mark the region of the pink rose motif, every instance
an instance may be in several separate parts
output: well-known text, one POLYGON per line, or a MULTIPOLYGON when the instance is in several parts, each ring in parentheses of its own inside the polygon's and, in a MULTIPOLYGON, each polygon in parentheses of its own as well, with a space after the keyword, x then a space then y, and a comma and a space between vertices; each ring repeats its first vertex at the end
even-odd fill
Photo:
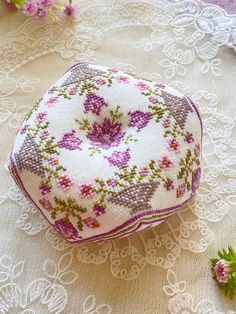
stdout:
POLYGON ((46 120, 47 116, 47 112, 39 112, 38 114, 37 112, 36 119, 38 122, 42 122, 46 120))
POLYGON ((78 232, 76 228, 68 221, 67 221, 65 217, 64 219, 57 220, 54 225, 55 229, 64 237, 69 240, 74 239, 72 240, 76 240, 78 237, 78 232))
POLYGON ((173 167, 174 165, 172 160, 167 156, 163 156, 162 158, 158 160, 158 163, 161 168, 167 170, 173 167))
POLYGON ((90 184, 85 183, 87 184, 83 184, 79 187, 80 193, 80 197, 83 198, 88 198, 92 197, 94 193, 93 190, 93 186, 90 184))
POLYGON ((113 165, 119 167, 126 166, 128 162, 131 157, 129 151, 129 149, 126 149, 126 150, 122 152, 120 151, 114 151, 111 156, 107 157, 108 156, 103 157, 107 159, 110 165, 113 165))
POLYGON ((36 1, 34 0, 26 0, 22 7, 23 9, 23 13, 29 16, 33 16, 36 15, 36 14, 38 10, 38 5, 36 1))
POLYGON ((168 139, 167 142, 168 143, 167 147, 169 151, 172 151, 178 153, 180 149, 180 143, 175 139, 168 139))
POLYGON ((136 127, 138 132, 142 129, 146 127, 149 121, 151 116, 150 113, 148 113, 138 110, 134 111, 131 111, 127 113, 131 116, 131 118, 129 122, 129 126, 136 127))
POLYGON ((73 184, 74 183, 67 174, 66 175, 60 176, 58 179, 57 183, 58 187, 62 188, 65 191, 67 191, 73 184))
POLYGON ((90 111, 95 114, 98 115, 99 115, 102 108, 103 107, 107 106, 109 105, 105 102, 104 98, 99 96, 95 94, 90 94, 86 99, 84 103, 84 112, 86 113, 90 111))
POLYGON ((71 132, 67 133, 65 133, 59 143, 59 146, 65 148, 69 150, 74 150, 78 149, 81 150, 80 145, 82 144, 82 140, 75 136, 76 131, 75 130, 71 130, 71 132))
POLYGON ((222 259, 218 261, 215 266, 214 269, 217 281, 220 283, 224 283, 224 284, 228 282, 229 278, 230 267, 228 263, 222 259))
POLYGON ((125 76, 118 76, 116 79, 119 83, 127 84, 131 81, 129 81, 129 77, 125 76))
POLYGON ((201 177, 201 169, 199 166, 197 169, 193 171, 192 178, 192 182, 191 189, 194 194, 195 192, 199 186, 201 177))
POLYGON ((50 97, 47 101, 46 99, 46 105, 49 107, 53 107, 54 106, 59 102, 58 97, 54 96, 50 97))
POLYGON ((201 151, 200 146, 200 144, 196 144, 194 148, 194 153, 197 158, 200 154, 200 149, 201 151))
POLYGON ((138 89, 142 91, 143 90, 149 89, 147 88, 149 87, 148 84, 142 81, 139 81, 139 82, 134 85, 138 88, 138 89))
POLYGON ((105 207, 102 206, 98 204, 95 204, 92 209, 96 215, 97 216, 101 216, 99 215, 105 214, 105 207))
POLYGON ((93 123, 92 127, 92 131, 87 134, 87 138, 90 139, 92 145, 98 146, 104 149, 108 149, 111 147, 117 146, 119 145, 122 138, 123 138, 125 134, 126 133, 121 131, 122 124, 117 122, 113 122, 109 119, 108 118, 104 118, 103 122, 100 124, 96 122, 93 123))
POLYGON ((178 198, 182 197, 185 193, 185 184, 184 183, 180 185, 179 185, 176 191, 176 197, 178 198))
POLYGON ((50 201, 44 198, 42 199, 40 199, 39 202, 42 206, 43 208, 49 211, 52 209, 52 205, 50 201))
POLYGON ((88 217, 84 219, 84 222, 87 227, 94 229, 94 228, 98 228, 100 226, 98 222, 95 218, 91 217, 88 217))

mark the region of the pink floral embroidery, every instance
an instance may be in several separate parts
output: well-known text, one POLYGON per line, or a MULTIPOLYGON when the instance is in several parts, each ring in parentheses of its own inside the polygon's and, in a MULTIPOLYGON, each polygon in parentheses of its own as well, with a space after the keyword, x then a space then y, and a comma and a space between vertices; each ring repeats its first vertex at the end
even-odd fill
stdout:
POLYGON ((114 187, 118 184, 118 180, 111 178, 112 179, 107 179, 107 182, 109 186, 114 187))
POLYGON ((41 183, 39 187, 40 190, 42 195, 44 195, 51 192, 51 187, 50 187, 47 185, 43 183, 41 183))
POLYGON ((199 167, 193 171, 192 178, 192 182, 191 189, 194 194, 195 192, 199 186, 201 177, 201 168, 199 167))
POLYGON ((43 208, 49 211, 52 209, 52 205, 50 201, 44 198, 42 199, 40 199, 39 202, 42 206, 43 208))
POLYGON ((106 81, 103 79, 100 79, 96 80, 96 82, 98 85, 102 85, 106 84, 106 81))
POLYGON ((120 76, 116 78, 119 83, 121 83, 128 84, 129 82, 129 77, 125 76, 120 76))
POLYGON ((67 15, 68 16, 74 16, 76 12, 76 6, 70 3, 68 4, 67 4, 64 6, 63 13, 67 15))
POLYGON ((40 138, 43 140, 47 139, 49 135, 49 134, 48 130, 45 130, 40 133, 40 138))
POLYGON ((148 84, 142 81, 139 81, 139 82, 134 85, 138 88, 138 89, 142 91, 143 90, 148 89, 149 85, 148 87, 148 84))
POLYGON ((185 192, 185 184, 180 184, 182 185, 179 185, 176 191, 176 197, 179 198, 183 196, 185 192))
POLYGON ((194 153, 197 158, 200 154, 200 144, 196 144, 194 148, 194 153))
POLYGON ((187 143, 191 143, 194 142, 194 138, 192 133, 188 133, 185 138, 185 140, 187 143))
POLYGON ((53 107, 54 106, 59 102, 58 97, 54 96, 50 97, 46 102, 46 105, 49 107, 53 107))
POLYGON ((96 204, 93 206, 93 210, 96 215, 97 216, 101 216, 99 215, 105 214, 105 207, 102 206, 98 204, 96 204))
POLYGON ((53 157, 49 160, 49 164, 52 165, 58 165, 59 163, 59 162, 58 158, 54 157, 53 157))
POLYGON ((95 219, 97 218, 89 217, 87 218, 85 218, 84 221, 85 225, 90 228, 98 228, 100 226, 97 220, 95 219))
POLYGON ((112 123, 110 119, 106 118, 105 117, 101 125, 100 123, 94 122, 92 126, 92 131, 87 134, 87 138, 89 138, 92 144, 93 145, 98 146, 104 149, 109 149, 110 147, 117 146, 119 145, 122 138, 123 138, 125 134, 126 133, 121 131, 121 123, 116 122, 112 123))
POLYGON ((167 147, 169 151, 179 152, 180 150, 180 143, 175 139, 168 139, 167 141, 168 145, 167 147))
POLYGON ((99 96, 95 94, 90 94, 87 98, 84 103, 84 112, 86 113, 90 111, 93 113, 96 113, 94 114, 99 115, 102 108, 103 107, 109 105, 105 102, 104 98, 99 96))
POLYGON ((230 266, 229 266, 227 262, 226 262, 222 259, 216 263, 216 264, 214 268, 217 281, 220 283, 227 283, 229 279, 230 266))
POLYGON ((165 128, 169 128, 170 126, 170 121, 168 120, 164 120, 163 123, 163 127, 165 128))
POLYGON ((67 239, 69 240, 70 239, 76 240, 78 237, 78 232, 76 228, 69 222, 64 219, 59 219, 61 220, 57 220, 54 225, 55 229, 60 233, 67 239))
POLYGON ((33 16, 37 13, 38 9, 38 6, 36 1, 32 0, 26 0, 26 1, 23 6, 23 13, 29 16, 33 16))
POLYGON ((63 147, 69 150, 74 150, 79 149, 81 150, 80 146, 82 142, 79 138, 75 136, 76 131, 74 130, 70 131, 72 132, 66 133, 64 134, 60 142, 59 143, 60 147, 63 147))
POLYGON ((60 187, 65 191, 67 191, 73 184, 73 182, 67 174, 65 175, 64 175, 60 177, 59 178, 57 182, 58 187, 60 187))
POLYGON ((167 191, 173 190, 174 188, 174 184, 173 180, 172 180, 168 178, 167 181, 166 185, 165 186, 167 191))
POLYGON ((56 0, 37 0, 38 6, 39 8, 45 11, 46 10, 50 9, 55 1, 56 0))
POLYGON ((142 176, 147 176, 149 174, 150 170, 147 166, 145 166, 141 168, 139 172, 142 176))
POLYGON ((42 122, 46 120, 47 116, 47 112, 39 112, 41 113, 37 113, 36 118, 36 119, 38 122, 42 122))
POLYGON ((130 110, 129 115, 131 115, 131 118, 129 122, 129 126, 136 127, 137 127, 138 133, 142 128, 146 127, 150 119, 150 114, 139 110, 138 110, 131 112, 130 110))
POLYGON ((94 193, 93 192, 93 186, 90 184, 82 184, 79 189, 80 189, 80 197, 83 198, 88 198, 92 197, 94 193))
POLYGON ((126 166, 128 162, 131 157, 129 151, 129 149, 125 149, 127 150, 122 152, 121 151, 117 151, 113 152, 111 156, 109 157, 105 156, 104 158, 106 158, 109 162, 110 165, 113 165, 118 167, 125 166, 126 166))
POLYGON ((174 166, 173 161, 167 156, 163 156, 162 158, 158 160, 158 163, 160 167, 167 170, 172 167, 174 166))
POLYGON ((156 104, 158 101, 157 97, 152 96, 149 100, 151 103, 156 104))

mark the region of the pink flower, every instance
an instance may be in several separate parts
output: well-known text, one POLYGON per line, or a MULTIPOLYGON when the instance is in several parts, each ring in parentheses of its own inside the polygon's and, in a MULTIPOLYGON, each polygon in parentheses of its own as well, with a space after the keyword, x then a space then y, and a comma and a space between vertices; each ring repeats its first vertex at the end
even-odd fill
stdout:
POLYGON ((200 144, 196 144, 194 148, 194 153, 197 158, 200 154, 200 144))
POLYGON ((82 144, 82 140, 81 140, 77 137, 76 136, 76 132, 73 128, 71 131, 72 132, 65 133, 59 143, 59 146, 65 148, 69 150, 74 150, 78 149, 81 150, 80 145, 82 144))
POLYGON ((167 147, 169 151, 179 152, 180 144, 177 140, 173 139, 168 139, 167 142, 168 142, 168 146, 167 147))
POLYGON ((164 128, 166 128, 170 127, 170 121, 168 120, 164 120, 162 125, 163 125, 164 128))
POLYGON ((93 207, 93 211, 95 212, 96 216, 99 216, 105 213, 105 207, 102 206, 98 204, 95 204, 93 207))
POLYGON ((191 143, 194 142, 194 138, 192 133, 187 133, 186 137, 185 135, 185 140, 187 143, 191 143))
POLYGON ((58 165, 59 163, 59 162, 58 158, 54 157, 53 157, 49 160, 49 164, 52 165, 58 165))
POLYGON ((129 77, 125 76, 120 76, 116 78, 119 83, 124 83, 125 84, 129 83, 129 77))
POLYGON ((109 186, 114 187, 117 185, 118 181, 118 180, 111 178, 106 180, 108 181, 107 182, 109 186))
POLYGON ((38 10, 38 6, 36 1, 32 0, 26 0, 23 6, 22 5, 23 11, 23 13, 29 16, 33 16, 36 15, 36 14, 38 10))
POLYGON ((50 201, 44 198, 42 199, 40 199, 39 202, 42 206, 43 208, 49 211, 52 209, 52 205, 50 201))
POLYGON ((128 162, 131 157, 129 151, 129 149, 126 149, 126 150, 122 152, 120 151, 114 151, 109 157, 105 156, 104 158, 106 158, 109 162, 110 165, 113 165, 118 167, 125 166, 126 166, 128 162))
POLYGON ((67 174, 66 175, 60 176, 57 182, 58 187, 60 187, 65 191, 66 191, 73 185, 73 181, 71 180, 67 174))
POLYGON ((68 4, 64 6, 64 11, 63 9, 64 14, 66 14, 68 16, 74 16, 76 11, 76 6, 71 4, 68 4))
POLYGON ((142 81, 140 81, 134 85, 137 87, 138 87, 139 90, 144 90, 148 88, 149 87, 148 84, 142 81))
POLYGON ((47 112, 39 112, 38 114, 37 112, 36 118, 38 122, 42 122, 45 121, 45 120, 47 116, 47 112))
POLYGON ((139 172, 142 176, 147 176, 148 175, 150 171, 148 167, 149 166, 145 166, 141 168, 139 172))
POLYGON ((47 139, 49 135, 48 130, 45 130, 40 133, 40 138, 44 140, 45 139, 47 139))
POLYGON ((174 184, 173 180, 172 180, 168 178, 167 181, 166 185, 165 186, 167 191, 173 190, 174 188, 174 184))
POLYGON ((176 191, 176 197, 179 198, 183 196, 185 192, 185 184, 180 184, 182 185, 179 185, 176 191))
POLYGON ((107 82, 103 79, 97 79, 96 82, 98 85, 103 85, 107 82))
POLYGON ((98 115, 99 115, 101 110, 103 109, 101 108, 109 105, 105 102, 104 98, 93 93, 93 94, 88 95, 84 103, 84 112, 86 113, 90 111, 95 114, 98 115))
POLYGON ((145 112, 138 110, 134 110, 136 111, 129 111, 128 113, 131 117, 130 121, 129 122, 129 126, 136 127, 138 132, 142 129, 146 127, 149 121, 151 116, 149 112, 145 112))
POLYGON ((167 169, 166 170, 174 166, 173 161, 167 156, 163 156, 162 158, 158 160, 158 162, 159 166, 163 169, 167 169))
POLYGON ((76 240, 78 237, 78 232, 76 228, 65 218, 63 219, 57 220, 54 225, 55 229, 64 237, 69 240, 71 239, 76 240))
POLYGON ((201 177, 201 168, 199 167, 193 171, 192 176, 192 182, 191 189, 194 194, 195 192, 199 186, 201 177))
POLYGON ((50 97, 46 102, 46 105, 49 107, 53 107, 55 105, 59 102, 58 97, 54 96, 50 97))
POLYGON ((56 0, 37 0, 38 5, 39 9, 43 9, 41 10, 45 11, 51 8, 55 1, 56 0))
POLYGON ((214 268, 217 281, 220 283, 227 283, 229 279, 229 277, 230 267, 228 263, 222 259, 216 263, 216 264, 214 268))
POLYGON ((47 194, 51 192, 51 186, 50 188, 47 184, 41 183, 39 187, 40 190, 42 195, 43 195, 47 194))
POLYGON ((37 13, 37 17, 41 18, 45 18, 48 14, 46 10, 40 9, 39 9, 37 13))
POLYGON ((80 197, 83 198, 89 198, 93 196, 93 186, 90 184, 82 184, 79 189, 80 189, 80 197))
POLYGON ((3 4, 6 9, 17 9, 14 3, 8 2, 7 0, 3 0, 3 4))
POLYGON ((151 96, 153 97, 149 98, 149 101, 154 104, 156 104, 158 101, 157 97, 151 96))
POLYGON ((95 220, 97 219, 92 217, 88 217, 84 219, 84 223, 85 223, 87 227, 91 228, 95 229, 93 228, 98 228, 100 226, 97 220, 95 220))

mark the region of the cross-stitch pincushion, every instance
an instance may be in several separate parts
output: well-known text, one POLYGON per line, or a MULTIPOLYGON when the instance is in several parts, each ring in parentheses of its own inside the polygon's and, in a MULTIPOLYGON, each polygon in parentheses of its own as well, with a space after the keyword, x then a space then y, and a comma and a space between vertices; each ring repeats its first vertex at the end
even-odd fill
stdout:
POLYGON ((175 213, 181 205, 190 199, 198 188, 201 174, 200 162, 201 140, 201 120, 195 104, 190 98, 175 90, 162 84, 137 78, 118 70, 81 62, 69 69, 45 94, 34 107, 19 130, 11 154, 9 166, 10 171, 17 184, 34 205, 40 210, 51 224, 67 241, 74 242, 107 240, 129 235, 148 226, 154 226, 175 213))

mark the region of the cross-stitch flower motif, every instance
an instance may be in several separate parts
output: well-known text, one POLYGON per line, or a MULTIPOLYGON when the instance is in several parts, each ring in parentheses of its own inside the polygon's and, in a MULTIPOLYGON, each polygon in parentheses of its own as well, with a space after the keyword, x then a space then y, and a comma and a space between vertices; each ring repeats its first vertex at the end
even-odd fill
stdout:
POLYGON ((185 138, 185 140, 187 143, 191 143, 194 142, 194 138, 192 133, 188 133, 185 138))
POLYGON ((129 122, 129 126, 136 127, 138 132, 145 127, 146 127, 150 119, 150 114, 139 110, 138 110, 131 112, 130 110, 129 114, 131 117, 130 121, 129 122))
POLYGON ((71 239, 76 240, 78 237, 78 232, 76 228, 68 221, 67 222, 65 217, 64 219, 57 220, 54 225, 55 229, 67 239, 69 240, 71 239))
POLYGON ((69 88, 68 90, 68 94, 71 95, 75 95, 76 93, 76 89, 72 87, 73 88, 69 88))
POLYGON ((214 268, 217 281, 220 283, 227 283, 229 279, 229 275, 230 267, 223 259, 220 259, 216 264, 214 268))
POLYGON ((174 166, 173 161, 167 156, 163 156, 162 158, 158 160, 158 163, 160 167, 167 170, 172 167, 174 166))
POLYGON ((99 96, 95 94, 90 94, 87 98, 84 103, 84 112, 86 113, 90 111, 93 113, 96 113, 94 114, 99 115, 102 108, 103 107, 109 105, 105 102, 104 98, 99 96))
POLYGON ((199 167, 195 170, 194 171, 192 175, 192 182, 191 189, 193 193, 196 191, 199 185, 201 176, 201 168, 199 167))
POLYGON ((175 139, 168 139, 167 141, 168 145, 167 147, 169 151, 179 152, 180 148, 180 144, 179 141, 178 141, 175 139))
POLYGON ((65 175, 64 175, 60 177, 59 178, 57 182, 58 187, 60 187, 65 191, 67 191, 73 184, 73 182, 67 174, 65 175))
POLYGON ((168 178, 167 181, 166 185, 165 186, 167 191, 173 190, 174 188, 174 184, 173 180, 172 180, 168 178))
POLYGON ((147 176, 149 174, 150 170, 148 166, 145 166, 141 168, 139 172, 142 176, 147 176))
POLYGON ((107 182, 109 186, 114 187, 117 185, 118 181, 118 180, 112 178, 108 178, 110 179, 107 179, 107 182))
POLYGON ((59 143, 59 146, 70 150, 74 150, 79 149, 81 150, 80 145, 82 142, 79 138, 75 136, 76 131, 74 130, 70 131, 72 132, 66 133, 65 133, 59 143))
POLYGON ((142 81, 140 81, 134 85, 138 88, 138 89, 142 91, 143 90, 147 89, 148 88, 148 84, 142 81))
POLYGON ((170 126, 170 121, 168 120, 164 120, 162 125, 163 125, 164 128, 169 128, 170 126))
POLYGON ((149 98, 149 101, 154 104, 156 104, 158 101, 157 97, 153 96, 149 98))
POLYGON ((37 112, 36 118, 38 122, 42 122, 46 120, 47 114, 47 112, 39 112, 38 114, 37 112))
POLYGON ((97 217, 98 216, 99 216, 105 213, 105 207, 98 204, 96 204, 93 206, 93 210, 97 217))
POLYGON ((82 184, 79 189, 80 191, 80 197, 83 198, 88 198, 92 197, 94 193, 93 190, 93 186, 90 184, 82 184))
POLYGON ((97 79, 96 82, 98 85, 102 85, 106 84, 106 81, 105 80, 100 78, 101 79, 97 79))
POLYGON ((49 107, 53 107, 55 105, 59 102, 58 97, 54 96, 50 97, 46 102, 46 105, 49 107))
POLYGON ((47 139, 49 135, 49 134, 48 130, 43 130, 40 134, 40 138, 43 140, 47 139))
POLYGON ((122 151, 117 151, 113 152, 111 156, 107 157, 108 156, 103 157, 106 158, 108 160, 110 165, 113 165, 118 167, 125 166, 126 166, 128 162, 131 157, 129 151, 129 149, 124 150, 126 151, 120 152, 122 151))
POLYGON ((124 83, 125 84, 129 83, 129 77, 125 76, 120 76, 116 78, 119 83, 124 83))
POLYGON ((50 201, 44 198, 42 199, 40 199, 39 202, 42 206, 43 208, 49 211, 52 209, 52 205, 50 201))
POLYGON ((180 185, 179 185, 176 191, 176 197, 179 198, 183 196, 185 192, 185 184, 184 183, 180 185))
POLYGON ((92 217, 88 217, 84 219, 84 222, 87 227, 91 228, 95 229, 93 228, 98 228, 100 226, 97 220, 95 220, 97 219, 92 217))
POLYGON ((51 186, 50 188, 47 184, 41 183, 39 187, 40 190, 42 195, 44 195, 51 192, 51 186))
POLYGON ((58 165, 59 163, 59 162, 58 158, 54 157, 53 157, 49 160, 49 164, 52 165, 58 165))
POLYGON ((200 144, 196 144, 194 148, 194 153, 197 158, 200 154, 200 144))
POLYGON ((96 146, 98 146, 104 149, 109 149, 110 147, 117 146, 119 145, 122 138, 123 138, 125 134, 126 133, 121 131, 122 124, 118 122, 114 122, 114 123, 109 119, 105 117, 101 125, 100 123, 94 122, 92 126, 92 131, 87 134, 87 138, 89 138, 92 144, 96 146))

